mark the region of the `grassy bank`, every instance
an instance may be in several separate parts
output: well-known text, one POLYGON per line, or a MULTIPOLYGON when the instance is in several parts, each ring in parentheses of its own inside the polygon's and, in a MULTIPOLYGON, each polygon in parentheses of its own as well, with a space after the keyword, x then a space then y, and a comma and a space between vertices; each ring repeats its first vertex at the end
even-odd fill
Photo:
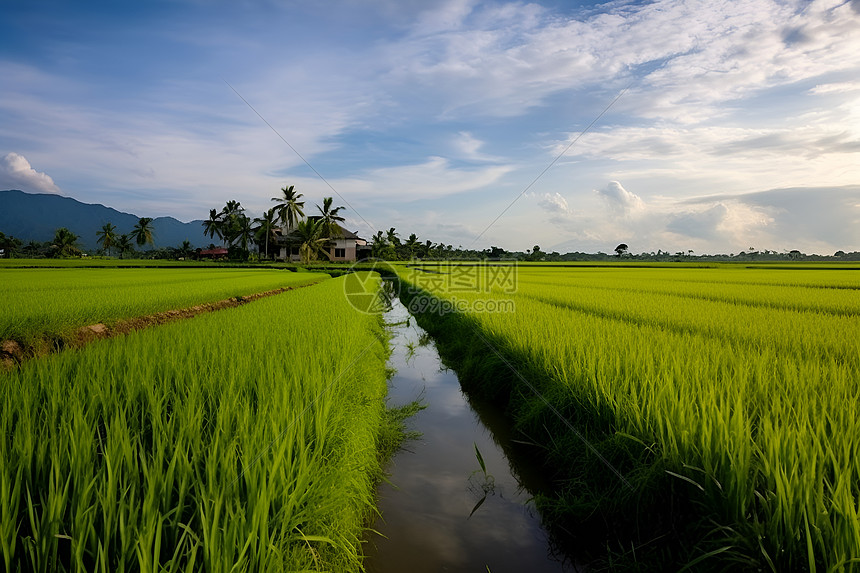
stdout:
POLYGON ((340 278, 235 308, 93 344, 85 348, 35 360, 0 376, 0 545, 7 571, 244 571, 359 570, 361 560, 360 535, 373 506, 374 484, 381 474, 379 448, 390 449, 398 418, 385 415, 387 344, 379 318, 357 312, 345 299, 340 278))
POLYGON ((467 390, 505 403, 524 440, 534 443, 557 482, 556 494, 540 501, 543 512, 571 534, 565 537, 605 565, 661 569, 693 564, 694 569, 852 570, 860 557, 860 523, 856 501, 860 495, 860 422, 857 417, 860 302, 853 296, 859 280, 852 272, 819 270, 804 272, 730 269, 520 269, 514 286, 484 282, 469 291, 466 274, 443 276, 402 272, 403 279, 420 288, 403 296, 414 309, 425 308, 418 322, 436 338, 444 357, 457 368, 467 390), (426 305, 429 294, 461 304, 459 312, 439 312, 440 305, 426 305), (486 300, 512 302, 515 309, 498 306, 487 312, 486 300))

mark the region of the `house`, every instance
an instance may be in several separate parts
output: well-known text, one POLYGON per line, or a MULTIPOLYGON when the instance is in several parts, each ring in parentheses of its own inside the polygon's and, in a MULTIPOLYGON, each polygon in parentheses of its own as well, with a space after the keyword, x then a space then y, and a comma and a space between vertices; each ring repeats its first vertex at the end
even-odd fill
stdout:
POLYGON ((204 259, 208 258, 213 260, 220 259, 226 259, 228 255, 228 249, 221 247, 215 247, 217 248, 203 249, 197 249, 197 259, 204 259))
MULTIPOLYGON (((333 262, 352 262, 370 256, 370 249, 366 240, 338 225, 340 236, 330 240, 326 246, 328 257, 323 259, 333 262)), ((301 242, 292 231, 285 233, 285 229, 276 230, 277 243, 280 247, 280 252, 278 258, 295 262, 300 261, 300 250, 301 242)), ((320 217, 310 217, 310 219, 317 219, 320 217)))

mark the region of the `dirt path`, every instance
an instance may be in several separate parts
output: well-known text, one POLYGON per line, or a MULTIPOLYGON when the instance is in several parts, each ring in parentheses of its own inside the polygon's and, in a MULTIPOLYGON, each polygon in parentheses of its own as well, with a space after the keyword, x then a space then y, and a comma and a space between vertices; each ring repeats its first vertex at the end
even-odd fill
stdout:
POLYGON ((150 315, 119 320, 109 325, 98 323, 78 328, 66 337, 57 339, 43 338, 30 345, 24 345, 14 340, 7 340, 0 342, 0 369, 9 370, 31 359, 62 351, 68 348, 80 348, 97 340, 119 336, 147 328, 193 317, 201 314, 240 306, 261 298, 272 296, 288 291, 318 284, 315 282, 298 286, 282 287, 278 289, 197 305, 187 308, 164 311, 150 315))

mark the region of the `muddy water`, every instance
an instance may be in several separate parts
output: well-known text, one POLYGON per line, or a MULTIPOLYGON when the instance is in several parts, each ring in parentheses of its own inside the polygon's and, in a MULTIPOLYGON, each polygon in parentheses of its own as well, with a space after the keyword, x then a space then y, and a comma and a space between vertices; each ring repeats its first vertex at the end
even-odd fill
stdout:
POLYGON ((401 405, 420 398, 427 407, 411 420, 411 427, 424 435, 395 456, 390 468, 390 483, 383 484, 379 490, 381 516, 372 527, 383 536, 371 534, 365 546, 367 570, 372 573, 475 572, 559 572, 580 570, 569 558, 556 554, 530 500, 532 493, 545 487, 540 476, 517 452, 528 447, 514 443, 500 413, 491 408, 471 405, 462 392, 456 374, 444 368, 433 344, 399 301, 394 299, 393 308, 386 314, 386 323, 402 323, 392 327, 392 350, 391 365, 398 370, 390 382, 389 400, 392 405, 401 405), (476 453, 476 446, 484 465, 483 469, 476 453))

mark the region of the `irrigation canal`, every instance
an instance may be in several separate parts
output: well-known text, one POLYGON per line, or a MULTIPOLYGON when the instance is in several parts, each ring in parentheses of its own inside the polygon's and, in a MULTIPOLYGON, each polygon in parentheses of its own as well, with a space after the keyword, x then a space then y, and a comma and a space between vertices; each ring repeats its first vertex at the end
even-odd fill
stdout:
POLYGON ((499 411, 487 406, 471 403, 462 391, 456 374, 443 366, 434 344, 396 297, 384 319, 390 324, 392 352, 390 365, 398 370, 389 383, 389 401, 391 405, 402 405, 420 398, 427 407, 410 420, 411 428, 424 434, 395 456, 390 467, 390 482, 379 487, 380 516, 372 527, 382 535, 370 534, 365 546, 367 570, 372 573, 474 572, 478 573, 565 572, 582 570, 568 557, 557 554, 530 500, 532 493, 545 487, 538 470, 516 455, 523 447, 513 442, 509 426, 499 411))

